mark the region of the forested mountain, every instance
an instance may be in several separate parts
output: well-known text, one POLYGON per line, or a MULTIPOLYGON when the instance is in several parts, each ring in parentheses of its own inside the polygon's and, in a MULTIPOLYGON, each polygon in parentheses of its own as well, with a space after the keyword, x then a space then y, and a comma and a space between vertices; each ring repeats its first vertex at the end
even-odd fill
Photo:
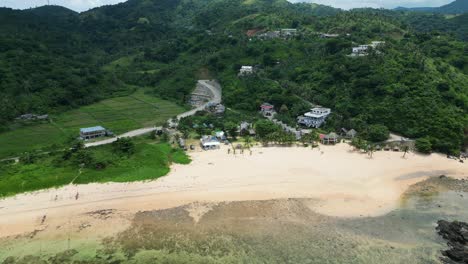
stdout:
POLYGON ((117 5, 98 8, 80 14, 61 8, 52 6, 22 11, 0 8, 0 116, 3 129, 9 129, 9 122, 17 115, 28 112, 44 113, 85 104, 139 87, 150 87, 153 93, 184 104, 197 78, 218 78, 223 86, 224 102, 232 109, 254 113, 263 101, 273 102, 281 110, 280 117, 287 122, 294 122, 296 116, 309 107, 306 101, 331 107, 335 114, 327 125, 329 129, 349 127, 364 131, 369 124, 383 124, 391 130, 413 138, 426 138, 431 142, 433 149, 445 152, 457 152, 467 143, 468 119, 468 63, 467 44, 446 33, 444 28, 427 29, 411 21, 411 13, 366 9, 346 11, 313 4, 294 4, 281 0, 132 0, 117 5), (288 39, 279 38, 264 40, 246 34, 248 30, 264 32, 278 30, 282 28, 297 28, 299 35, 288 39), (353 46, 369 43, 376 40, 387 41, 382 50, 363 57, 348 57, 353 46), (256 65, 256 75, 239 79, 236 74, 241 65, 256 65), (341 34, 335 38, 320 38, 320 32, 341 34))
POLYGON ((452 17, 447 17, 444 15, 439 14, 417 13, 406 13, 403 17, 410 26, 419 32, 424 32, 428 33, 433 32, 441 32, 447 34, 452 34, 461 40, 468 41, 468 13, 452 17))
POLYGON ((467 13, 468 11, 468 0, 457 0, 453 2, 439 7, 421 7, 411 8, 399 7, 394 10, 403 11, 425 12, 444 14, 460 14, 467 13))

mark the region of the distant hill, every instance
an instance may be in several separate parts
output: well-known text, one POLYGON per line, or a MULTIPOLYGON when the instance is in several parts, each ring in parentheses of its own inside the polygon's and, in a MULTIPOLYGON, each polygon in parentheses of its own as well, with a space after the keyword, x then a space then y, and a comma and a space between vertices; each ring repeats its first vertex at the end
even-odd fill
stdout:
POLYGON ((435 31, 448 33, 453 34, 463 41, 468 41, 468 13, 451 17, 446 17, 446 15, 437 13, 417 13, 409 12, 404 17, 405 21, 410 24, 413 28, 419 32, 435 32, 435 31))
POLYGON ((436 12, 446 14, 456 14, 467 13, 468 11, 468 0, 457 0, 451 3, 440 7, 436 9, 436 12))
POLYGON ((468 13, 468 0, 457 0, 449 4, 439 7, 418 7, 412 8, 398 7, 394 10, 401 11, 425 12, 433 13, 446 14, 459 14, 468 13))

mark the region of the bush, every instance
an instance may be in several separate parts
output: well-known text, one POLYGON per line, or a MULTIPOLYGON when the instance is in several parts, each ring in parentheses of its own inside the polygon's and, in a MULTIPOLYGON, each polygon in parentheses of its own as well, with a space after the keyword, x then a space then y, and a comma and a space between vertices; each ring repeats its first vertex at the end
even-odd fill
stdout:
POLYGON ((420 138, 416 140, 415 143, 416 150, 422 153, 431 153, 432 149, 432 145, 431 141, 427 138, 420 138))

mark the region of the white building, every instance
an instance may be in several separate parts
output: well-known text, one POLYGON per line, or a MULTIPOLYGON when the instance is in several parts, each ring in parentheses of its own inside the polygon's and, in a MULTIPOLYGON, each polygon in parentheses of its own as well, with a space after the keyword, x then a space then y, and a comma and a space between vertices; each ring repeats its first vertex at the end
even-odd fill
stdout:
POLYGON ((319 36, 322 38, 336 38, 340 36, 339 34, 331 34, 323 33, 319 36))
POLYGON ((327 108, 320 107, 316 107, 311 109, 312 110, 308 112, 303 115, 298 117, 298 123, 304 125, 308 127, 312 127, 317 128, 321 126, 325 121, 327 117, 331 114, 331 109, 327 108))
POLYGON ((241 66, 239 73, 239 76, 249 75, 253 73, 253 66, 241 66))
POLYGON ((369 49, 370 45, 360 45, 356 47, 353 47, 352 49, 352 53, 354 54, 367 53, 368 49, 369 49))
POLYGON ((371 44, 365 45, 361 45, 352 48, 352 52, 350 56, 367 56, 368 54, 369 48, 372 47, 372 49, 376 49, 381 46, 385 44, 385 41, 372 41, 371 44))
POLYGON ((101 126, 94 126, 96 127, 80 128, 80 138, 84 140, 86 140, 104 136, 106 136, 107 131, 106 130, 106 129, 101 126))
POLYGON ((206 136, 202 136, 202 137, 200 140, 202 146, 204 150, 212 149, 216 149, 220 147, 220 142, 216 136, 210 136, 204 135, 206 136))
POLYGON ((385 44, 385 41, 372 41, 370 45, 371 46, 374 48, 376 48, 385 44))
POLYGON ((280 30, 280 35, 283 37, 288 37, 295 36, 297 33, 297 29, 285 28, 280 30))

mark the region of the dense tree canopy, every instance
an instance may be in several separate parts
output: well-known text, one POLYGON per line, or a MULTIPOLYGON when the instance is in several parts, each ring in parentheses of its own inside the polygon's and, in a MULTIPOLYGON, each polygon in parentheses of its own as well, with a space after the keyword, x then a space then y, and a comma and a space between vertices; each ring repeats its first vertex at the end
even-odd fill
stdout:
MULTIPOLYGON (((458 152, 467 141, 468 79, 468 45, 452 33, 459 29, 447 25, 441 17, 410 13, 367 9, 344 11, 313 4, 293 4, 283 0, 225 1, 187 1, 173 0, 153 1, 131 0, 121 4, 94 9, 80 14, 59 7, 47 7, 21 11, 0 8, 0 119, 3 129, 9 129, 12 118, 27 112, 47 113, 86 104, 121 93, 128 93, 135 87, 148 87, 156 95, 184 104, 198 79, 219 79, 223 88, 223 101, 231 109, 254 112, 262 102, 267 101, 276 106, 282 120, 292 123, 314 103, 332 108, 333 114, 326 129, 353 128, 361 132, 368 130, 369 140, 382 139, 383 127, 412 138, 423 138, 429 141, 432 149, 447 152, 458 152), (263 32, 278 30, 282 28, 296 28, 299 32, 298 36, 286 39, 279 38, 264 40, 245 34, 250 30, 263 32), (348 57, 353 46, 369 43, 376 40, 386 41, 385 46, 362 57, 348 57), (241 65, 255 65, 255 74, 240 78, 236 75, 241 65), (321 38, 320 33, 340 34, 335 38, 321 38), (418 24, 420 16, 428 25, 418 24)), ((450 21, 463 20, 461 16, 450 21)))

